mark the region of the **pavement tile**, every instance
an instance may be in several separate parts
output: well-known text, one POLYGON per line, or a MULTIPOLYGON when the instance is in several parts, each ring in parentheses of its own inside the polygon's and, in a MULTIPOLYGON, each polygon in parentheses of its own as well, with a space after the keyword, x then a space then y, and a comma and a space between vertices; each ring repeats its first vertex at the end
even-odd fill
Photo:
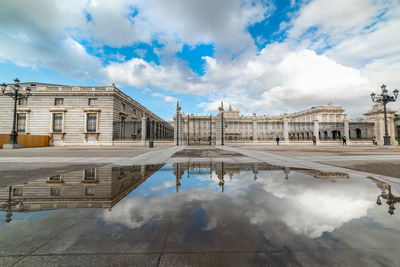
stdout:
POLYGON ((23 259, 23 256, 0 256, 0 266, 5 267, 12 266, 16 263, 22 259, 23 259))
POLYGON ((300 266, 300 265, 295 258, 280 252, 266 252, 244 253, 214 253, 210 252, 208 253, 197 253, 175 254, 164 254, 161 258, 160 266, 300 266))
POLYGON ((25 258, 14 266, 27 266, 31 267, 38 266, 43 267, 47 266, 51 267, 56 266, 94 266, 98 267, 121 266, 138 266, 142 267, 151 266, 155 266, 158 260, 159 256, 158 254, 112 254, 104 255, 99 254, 95 255, 56 255, 46 256, 48 255, 40 256, 29 256, 25 258))
POLYGON ((147 223, 140 227, 132 229, 119 223, 106 223, 97 218, 81 218, 78 223, 71 227, 66 231, 59 235, 34 252, 35 255, 46 254, 92 253, 129 253, 156 252, 160 251, 162 246, 162 242, 165 238, 169 222, 160 220, 147 223))
POLYGON ((59 233, 70 227, 76 222, 76 218, 60 217, 50 216, 50 217, 37 220, 26 227, 26 223, 24 220, 20 221, 15 220, 5 227, 0 227, 0 256, 26 255, 36 249, 49 240, 54 238, 59 233))

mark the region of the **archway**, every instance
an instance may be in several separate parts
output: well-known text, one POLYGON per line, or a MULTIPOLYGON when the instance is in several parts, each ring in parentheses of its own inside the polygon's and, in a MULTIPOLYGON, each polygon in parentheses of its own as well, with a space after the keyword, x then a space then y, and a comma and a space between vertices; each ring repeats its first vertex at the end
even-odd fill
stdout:
POLYGON ((362 137, 361 129, 357 128, 355 129, 356 133, 356 137, 357 139, 361 139, 362 137))

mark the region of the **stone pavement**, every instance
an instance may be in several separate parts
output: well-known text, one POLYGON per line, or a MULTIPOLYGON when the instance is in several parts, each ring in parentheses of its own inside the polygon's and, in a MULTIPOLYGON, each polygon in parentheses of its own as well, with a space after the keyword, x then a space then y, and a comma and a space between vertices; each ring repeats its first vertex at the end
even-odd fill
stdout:
POLYGON ((273 165, 289 167, 317 169, 328 171, 340 171, 367 176, 371 176, 393 182, 398 182, 397 165, 400 161, 400 148, 380 149, 376 147, 347 147, 337 146, 313 147, 309 145, 295 146, 245 146, 241 147, 221 146, 212 147, 204 146, 176 147, 171 144, 167 145, 163 144, 152 149, 145 147, 114 148, 106 147, 84 147, 72 148, 58 147, 39 149, 26 149, 8 152, 0 151, 0 185, 11 181, 18 183, 21 179, 36 178, 40 175, 45 176, 71 170, 75 168, 81 169, 109 164, 122 166, 187 162, 204 162, 208 161, 234 163, 264 162, 273 165), (385 168, 384 172, 378 170, 373 173, 362 171, 366 169, 353 167, 368 161, 368 165, 388 164, 395 169, 385 168))

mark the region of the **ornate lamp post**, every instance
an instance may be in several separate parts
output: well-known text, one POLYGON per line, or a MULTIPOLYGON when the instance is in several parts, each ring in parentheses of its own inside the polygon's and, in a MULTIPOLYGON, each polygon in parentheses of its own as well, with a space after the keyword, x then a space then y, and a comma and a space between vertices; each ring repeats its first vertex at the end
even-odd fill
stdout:
POLYGON ((224 114, 223 101, 221 101, 221 106, 218 108, 221 114, 221 130, 222 138, 221 136, 222 142, 221 140, 221 145, 224 145, 224 114))
POLYGON ((11 90, 6 91, 7 86, 5 83, 1 84, 2 93, 10 97, 14 100, 14 110, 13 123, 13 127, 10 136, 10 144, 15 145, 17 144, 17 138, 18 134, 16 129, 17 117, 17 103, 20 99, 27 98, 31 95, 31 90, 28 86, 25 90, 27 91, 24 93, 20 93, 20 87, 21 87, 19 83, 20 82, 18 78, 16 78, 13 85, 10 85, 11 89, 11 90))
POLYGON ((399 90, 395 89, 393 92, 394 96, 389 96, 388 94, 388 90, 386 89, 386 85, 383 84, 381 87, 382 92, 377 98, 375 93, 371 93, 371 97, 372 101, 378 103, 382 103, 384 106, 384 120, 385 128, 384 145, 390 145, 390 137, 388 133, 387 119, 386 104, 390 102, 395 102, 398 96, 399 90))
POLYGON ((176 130, 177 132, 176 135, 177 133, 176 137, 177 135, 176 145, 179 146, 179 116, 181 108, 179 105, 179 101, 177 101, 176 116, 176 130))

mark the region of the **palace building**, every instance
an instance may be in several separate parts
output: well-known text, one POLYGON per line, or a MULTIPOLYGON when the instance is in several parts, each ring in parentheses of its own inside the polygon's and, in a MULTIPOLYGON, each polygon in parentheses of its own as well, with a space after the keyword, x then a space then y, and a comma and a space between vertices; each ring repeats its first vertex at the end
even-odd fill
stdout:
MULTIPOLYGON (((178 122, 176 114, 174 118, 175 130, 174 138, 179 145, 202 144, 219 144, 239 142, 251 142, 255 143, 264 142, 273 142, 278 135, 282 143, 289 143, 305 141, 309 141, 315 136, 318 142, 325 142, 341 140, 343 136, 350 141, 369 141, 375 136, 379 144, 383 144, 384 128, 384 121, 383 108, 382 104, 376 104, 365 114, 365 119, 359 120, 348 120, 343 108, 329 104, 325 106, 313 107, 304 111, 276 116, 258 115, 255 113, 251 116, 240 115, 239 110, 235 110, 230 106, 225 112, 222 102, 219 110, 219 114, 215 116, 197 115, 181 113, 178 108, 178 122)), ((395 144, 394 117, 395 111, 388 109, 388 127, 392 144, 395 144)))
MULTIPOLYGON (((17 130, 19 135, 47 135, 51 138, 50 144, 55 146, 88 144, 109 145, 118 140, 135 140, 143 142, 147 139, 166 140, 173 138, 173 127, 168 123, 114 86, 72 86, 38 83, 20 83, 23 92, 28 86, 31 90, 31 96, 20 100, 17 107, 17 130)), ((0 134, 9 134, 12 128, 13 118, 13 101, 5 95, 0 95, 0 134)))

